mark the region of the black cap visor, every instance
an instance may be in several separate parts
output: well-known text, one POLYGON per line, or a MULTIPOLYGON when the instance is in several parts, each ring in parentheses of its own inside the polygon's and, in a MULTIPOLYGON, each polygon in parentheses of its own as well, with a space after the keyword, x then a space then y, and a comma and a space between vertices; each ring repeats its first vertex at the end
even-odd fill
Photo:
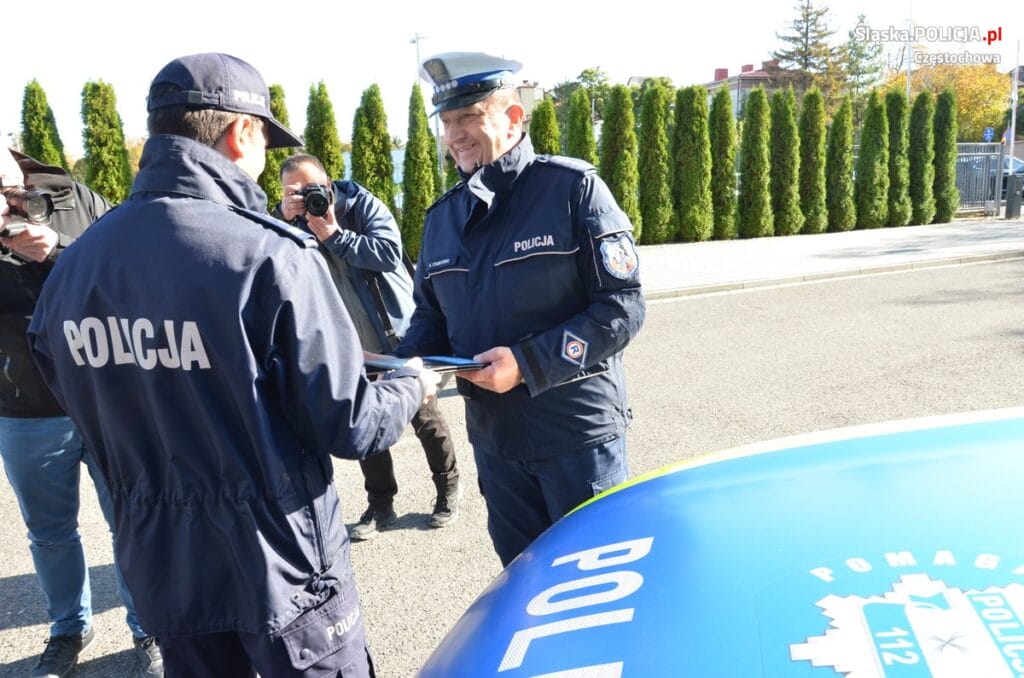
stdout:
POLYGON ((301 138, 272 118, 263 118, 268 126, 268 138, 267 149, 279 148, 300 147, 304 145, 301 138))
POLYGON ((509 83, 504 78, 494 78, 463 86, 453 88, 433 95, 432 102, 435 106, 434 114, 464 107, 484 100, 496 91, 509 83))

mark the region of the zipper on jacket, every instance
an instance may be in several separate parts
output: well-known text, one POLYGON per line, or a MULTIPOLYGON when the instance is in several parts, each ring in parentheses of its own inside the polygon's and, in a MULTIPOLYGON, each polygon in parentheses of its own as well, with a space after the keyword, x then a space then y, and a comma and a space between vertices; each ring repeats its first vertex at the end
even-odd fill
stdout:
POLYGON ((327 566, 326 559, 326 552, 324 546, 324 540, 319 512, 317 507, 308 472, 308 466, 314 460, 304 451, 302 452, 303 466, 303 479, 307 492, 310 509, 311 509, 314 533, 316 541, 317 551, 320 559, 319 566, 319 572, 323 572, 327 566))

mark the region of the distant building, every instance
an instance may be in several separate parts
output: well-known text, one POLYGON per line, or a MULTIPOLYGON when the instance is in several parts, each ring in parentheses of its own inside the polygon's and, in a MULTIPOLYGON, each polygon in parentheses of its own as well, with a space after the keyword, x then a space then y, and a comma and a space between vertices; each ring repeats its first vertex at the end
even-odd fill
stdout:
POLYGON ((537 82, 532 82, 524 80, 522 84, 517 86, 518 92, 526 113, 526 119, 529 120, 533 109, 544 97, 545 91, 537 82))
POLYGON ((714 72, 714 81, 702 84, 709 92, 708 104, 719 89, 726 88, 731 94, 734 116, 738 119, 742 117, 745 104, 750 91, 756 87, 763 87, 769 96, 775 91, 781 88, 785 78, 785 70, 780 68, 778 60, 763 61, 760 70, 754 70, 754 64, 746 64, 742 66, 739 73, 730 76, 727 68, 716 68, 714 72))

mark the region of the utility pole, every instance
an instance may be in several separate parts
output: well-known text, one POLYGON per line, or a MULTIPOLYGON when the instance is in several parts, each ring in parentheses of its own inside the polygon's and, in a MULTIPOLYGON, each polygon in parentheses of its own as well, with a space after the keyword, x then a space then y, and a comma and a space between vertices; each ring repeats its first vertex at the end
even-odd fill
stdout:
POLYGON ((912 35, 913 31, 912 8, 912 1, 909 5, 907 25, 906 60, 906 97, 909 105, 911 101, 911 67, 913 59, 913 52, 912 35))
MULTIPOLYGON (((436 145, 436 154, 438 170, 443 180, 444 174, 444 161, 443 144, 439 129, 439 119, 437 115, 433 116, 434 121, 436 145)), ((416 45, 416 81, 420 77, 419 72, 421 63, 420 52, 420 43, 426 36, 419 34, 417 31, 409 42, 416 45)))
POLYGON ((1009 139, 1009 169, 1011 177, 1014 174, 1015 144, 1018 101, 1019 77, 1020 73, 1020 42, 1018 39, 1015 63, 1012 78, 1010 104, 1011 102, 1011 117, 1009 139))

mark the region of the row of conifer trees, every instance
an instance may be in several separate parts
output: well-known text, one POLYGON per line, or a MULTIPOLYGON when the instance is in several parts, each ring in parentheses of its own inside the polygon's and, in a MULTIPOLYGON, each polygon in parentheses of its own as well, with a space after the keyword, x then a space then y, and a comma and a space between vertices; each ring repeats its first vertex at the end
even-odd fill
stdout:
MULTIPOLYGON (((413 86, 409 102, 409 125, 404 158, 401 211, 395 208, 399 188, 394 182, 393 146, 379 87, 374 84, 364 91, 354 118, 351 148, 351 176, 383 200, 399 218, 405 243, 413 259, 418 254, 425 211, 441 192, 444 186, 436 160, 436 139, 430 131, 421 89, 418 84, 413 86)), ((113 86, 102 81, 88 82, 82 91, 82 109, 84 158, 70 167, 45 90, 35 79, 26 85, 23 96, 21 150, 42 162, 68 169, 78 179, 116 205, 130 194, 133 173, 113 86)), ((333 109, 325 84, 321 82, 310 87, 304 132, 305 151, 319 157, 331 178, 341 178, 345 173, 344 148, 340 139, 333 109)), ((268 150, 266 168, 258 181, 267 194, 270 208, 280 201, 281 194, 279 172, 282 162, 299 148, 268 150)), ((286 127, 289 123, 283 87, 270 85, 271 111, 286 127)))
MULTIPOLYGON (((613 88, 605 108, 599 142, 595 137, 589 96, 583 87, 570 95, 564 152, 594 164, 633 223, 638 240, 644 244, 793 234, 951 221, 956 209, 956 109, 952 91, 918 94, 910 111, 901 92, 871 93, 855 161, 851 102, 847 98, 827 126, 823 96, 814 88, 804 95, 798 117, 796 99, 791 89, 775 91, 770 100, 762 88, 749 91, 742 123, 736 125, 729 91, 718 90, 708 110, 708 93, 699 85, 672 91, 657 83, 643 92, 639 125, 635 119, 632 91, 622 84, 613 88)), ((412 86, 399 211, 387 119, 378 85, 365 89, 354 118, 351 148, 351 176, 381 198, 399 218, 405 245, 413 259, 419 253, 425 209, 457 179, 450 162, 443 178, 436 163, 436 139, 431 132, 420 86, 412 86)), ((116 204, 128 196, 133 175, 112 85, 98 80, 85 85, 82 95, 84 157, 78 178, 116 204)), ((53 115, 41 86, 34 80, 25 87, 22 115, 22 150, 40 161, 69 168, 53 115)), ((326 85, 322 82, 310 87, 303 149, 321 159, 330 177, 339 179, 345 172, 343 149, 326 85)), ((563 153, 553 101, 545 98, 533 109, 529 132, 538 153, 563 153)), ((271 150, 260 182, 272 207, 280 198, 279 168, 292 149, 271 150)), ((270 86, 272 113, 287 126, 289 118, 282 87, 270 86)))
MULTIPOLYGON (((730 91, 717 91, 708 110, 708 92, 701 86, 684 87, 674 92, 657 83, 643 91, 639 124, 635 123, 633 98, 627 86, 615 86, 605 107, 599 149, 590 120, 590 101, 583 87, 574 91, 569 102, 566 153, 593 163, 633 223, 635 236, 644 244, 785 235, 951 221, 960 201, 956 186, 956 106, 953 92, 947 89, 936 98, 929 91, 918 94, 911 109, 902 91, 870 92, 865 119, 855 148, 851 100, 847 97, 827 125, 824 98, 818 89, 809 89, 798 108, 793 89, 776 90, 770 98, 761 87, 748 92, 740 125, 735 124, 730 91)), ((555 154, 563 149, 552 100, 546 99, 534 109, 529 131, 536 151, 555 154)))

